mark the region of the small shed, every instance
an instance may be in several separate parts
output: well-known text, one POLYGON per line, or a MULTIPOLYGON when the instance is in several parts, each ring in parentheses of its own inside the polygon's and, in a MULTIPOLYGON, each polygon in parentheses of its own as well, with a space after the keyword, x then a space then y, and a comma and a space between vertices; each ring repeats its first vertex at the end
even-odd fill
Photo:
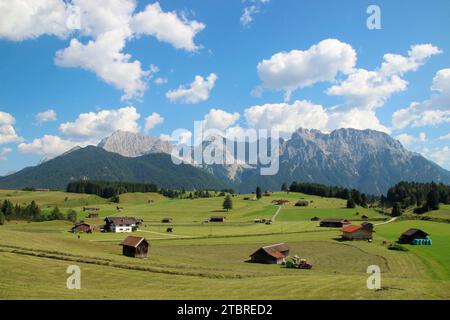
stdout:
POLYGON ((321 221, 320 226, 323 227, 328 227, 341 228, 346 225, 348 225, 351 223, 346 219, 325 219, 321 221))
POLYGON ((227 217, 221 216, 214 216, 209 218, 209 222, 221 222, 221 223, 225 222, 226 218, 227 217))
POLYGON ((312 218, 311 217, 311 221, 319 221, 322 219, 320 217, 316 216, 312 218))
POLYGON ((92 232, 92 228, 90 224, 83 222, 80 222, 76 223, 72 226, 71 231, 73 233, 90 233, 92 232))
POLYGON ((123 248, 123 255, 130 257, 139 258, 146 258, 148 254, 148 249, 149 245, 148 241, 144 238, 142 237, 132 236, 128 236, 121 244, 123 248))
POLYGON ((83 207, 83 211, 99 211, 100 209, 96 207, 83 207))
POLYGON ((276 205, 283 205, 290 202, 289 200, 283 199, 275 199, 277 200, 273 200, 272 203, 276 205))
POLYGON ((91 212, 87 215, 87 218, 98 218, 99 216, 99 214, 95 211, 91 212))
POLYGON ((428 239, 429 234, 419 229, 412 228, 406 231, 399 237, 398 242, 402 244, 412 244, 415 240, 424 239, 422 240, 428 239))
POLYGON ((342 230, 343 234, 342 233, 342 238, 348 240, 369 240, 373 238, 373 225, 371 224, 368 224, 364 225, 357 226, 353 225, 349 225, 345 226, 342 230))
POLYGON ((309 201, 304 200, 300 200, 294 205, 300 207, 304 207, 309 206, 309 201))
POLYGON ((171 223, 173 222, 173 218, 167 217, 165 219, 164 217, 161 221, 161 223, 171 223))
POLYGON ((273 245, 262 247, 257 250, 250 256, 251 262, 256 263, 277 264, 281 264, 284 259, 288 256, 290 251, 289 246, 285 243, 280 243, 273 245))

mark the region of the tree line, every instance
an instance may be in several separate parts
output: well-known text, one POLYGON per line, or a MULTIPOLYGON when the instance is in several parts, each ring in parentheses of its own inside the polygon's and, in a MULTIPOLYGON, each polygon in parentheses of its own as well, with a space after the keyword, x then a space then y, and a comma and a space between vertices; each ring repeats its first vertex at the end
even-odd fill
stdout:
POLYGON ((66 213, 68 214, 63 214, 56 205, 49 214, 45 215, 37 204, 34 200, 29 204, 24 206, 17 204, 14 205, 10 200, 5 200, 1 202, 0 211, 0 225, 4 225, 5 221, 16 220, 21 220, 39 222, 43 221, 60 220, 68 220, 74 222, 77 220, 77 212, 71 209, 66 213))
POLYGON ((149 192, 158 192, 158 186, 155 184, 151 184, 128 182, 115 182, 101 181, 82 180, 70 182, 67 186, 66 192, 77 193, 94 194, 103 198, 112 198, 124 193, 129 193, 140 192, 144 193, 149 192))
POLYGON ((423 213, 434 210, 438 210, 440 203, 446 204, 450 204, 450 186, 441 183, 437 184, 433 182, 429 183, 422 183, 402 181, 389 189, 386 197, 382 197, 381 201, 384 206, 392 206, 395 210, 395 214, 393 211, 393 215, 398 215, 402 208, 406 208, 411 206, 415 206, 415 213, 423 213))
POLYGON ((351 189, 337 186, 330 186, 322 184, 315 183, 301 182, 292 182, 288 189, 286 183, 282 185, 282 190, 287 191, 303 193, 310 195, 314 195, 326 198, 338 198, 342 199, 347 200, 347 207, 353 208, 357 205, 364 207, 367 207, 369 203, 374 203, 378 198, 374 196, 369 196, 355 189, 351 189))

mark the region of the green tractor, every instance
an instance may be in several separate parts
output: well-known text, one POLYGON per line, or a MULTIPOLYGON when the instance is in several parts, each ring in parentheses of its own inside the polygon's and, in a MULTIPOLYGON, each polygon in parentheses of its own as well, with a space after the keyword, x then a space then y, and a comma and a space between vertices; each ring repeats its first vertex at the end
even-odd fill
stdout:
POLYGON ((286 262, 285 264, 286 268, 301 269, 308 269, 308 270, 312 268, 312 265, 308 263, 306 259, 302 259, 296 255, 292 258, 289 258, 286 262))

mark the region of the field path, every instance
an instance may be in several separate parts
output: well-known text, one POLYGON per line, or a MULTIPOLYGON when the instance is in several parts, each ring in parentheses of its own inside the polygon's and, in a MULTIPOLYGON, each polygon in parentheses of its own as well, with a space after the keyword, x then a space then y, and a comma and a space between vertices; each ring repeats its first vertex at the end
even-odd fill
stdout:
POLYGON ((150 233, 154 234, 167 236, 171 237, 182 238, 194 238, 193 236, 177 235, 168 233, 164 233, 152 231, 139 229, 137 231, 141 232, 150 233))
POLYGON ((380 223, 376 224, 373 225, 376 226, 383 225, 396 221, 398 217, 393 217, 395 218, 391 218, 390 220, 380 223))
POLYGON ((275 222, 276 218, 281 210, 281 206, 278 206, 278 208, 276 212, 272 217, 271 219, 272 223, 275 222))

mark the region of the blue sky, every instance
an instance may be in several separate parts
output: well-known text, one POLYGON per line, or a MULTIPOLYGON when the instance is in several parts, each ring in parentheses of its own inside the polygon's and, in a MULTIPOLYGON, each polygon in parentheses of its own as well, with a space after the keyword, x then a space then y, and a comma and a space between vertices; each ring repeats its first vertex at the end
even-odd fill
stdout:
POLYGON ((0 0, 0 6, 7 4, 9 9, 0 11, 0 149, 0 176, 36 164, 43 158, 52 158, 76 145, 92 144, 118 129, 134 131, 155 136, 166 135, 179 128, 193 129, 193 121, 202 120, 221 129, 253 127, 279 128, 289 133, 299 127, 313 128, 328 131, 341 127, 367 128, 385 131, 402 141, 405 146, 450 169, 450 42, 448 37, 450 6, 449 1, 305 1, 295 0, 159 1, 107 0, 101 1, 74 0, 65 3, 61 0, 0 0), (370 4, 377 4, 381 11, 381 30, 369 30, 365 24, 369 16, 366 11, 370 4), (68 20, 81 23, 68 24, 68 20))

